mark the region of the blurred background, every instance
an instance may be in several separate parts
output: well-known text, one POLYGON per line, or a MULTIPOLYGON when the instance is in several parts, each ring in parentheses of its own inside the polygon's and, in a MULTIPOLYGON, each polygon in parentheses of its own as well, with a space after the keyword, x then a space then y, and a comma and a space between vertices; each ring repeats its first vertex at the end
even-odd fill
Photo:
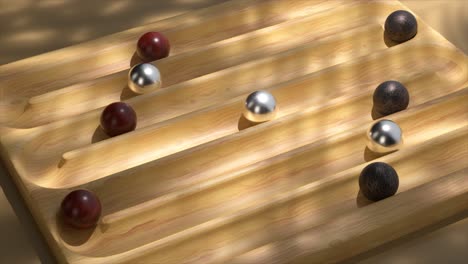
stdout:
MULTIPOLYGON (((227 0, 143 0, 102 0, 98 1, 82 0, 0 0, 0 65, 49 51, 65 47, 152 22, 191 10, 222 2, 227 0)), ((402 2, 418 14, 434 28, 441 33, 450 41, 467 52, 468 48, 467 34, 468 30, 468 1, 462 0, 402 0, 402 2)))
MULTIPOLYGON (((138 0, 14 0, 0 0, 0 65, 83 42, 193 10, 224 1, 222 0, 138 0)), ((365 256, 360 256, 356 261, 363 263, 464 263, 468 258, 468 218, 459 221, 452 219, 447 222, 456 222, 425 235, 416 235, 404 241, 378 249, 365 256)), ((40 263, 40 259, 47 263, 51 261, 50 256, 18 194, 2 167, 0 169, 0 183, 2 187, 0 193, 0 263, 40 263)), ((468 53, 468 1, 462 0, 400 0, 446 38, 466 53, 468 53)))

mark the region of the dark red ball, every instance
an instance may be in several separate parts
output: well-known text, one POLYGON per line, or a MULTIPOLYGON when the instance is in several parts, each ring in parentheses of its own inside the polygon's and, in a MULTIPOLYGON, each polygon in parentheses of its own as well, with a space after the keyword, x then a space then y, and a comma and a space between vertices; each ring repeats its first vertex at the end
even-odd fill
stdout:
POLYGON ((88 228, 95 226, 97 223, 101 214, 101 204, 97 196, 91 192, 86 190, 76 190, 69 193, 63 200, 61 206, 61 211, 63 219, 65 222, 73 227, 81 229, 88 228))
POLYGON ((103 110, 100 121, 101 127, 107 135, 111 136, 111 137, 123 134, 132 131, 136 128, 137 118, 136 114, 132 107, 126 103, 120 102, 116 102, 109 105, 103 110))
POLYGON ((143 61, 147 62, 156 60, 164 58, 168 56, 170 51, 170 44, 168 39, 162 34, 158 32, 147 32, 140 37, 137 44, 137 54, 143 61))

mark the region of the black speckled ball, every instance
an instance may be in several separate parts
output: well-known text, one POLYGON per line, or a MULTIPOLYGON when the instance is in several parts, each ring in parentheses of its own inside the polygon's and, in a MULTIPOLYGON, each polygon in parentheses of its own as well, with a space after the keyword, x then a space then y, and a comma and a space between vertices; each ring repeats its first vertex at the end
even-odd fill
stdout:
POLYGON ((370 164, 364 168, 360 175, 359 182, 360 189, 363 195, 368 199, 374 201, 378 201, 394 195, 397 191, 399 184, 399 179, 398 175, 394 169, 389 165, 385 163, 381 162, 376 162, 370 164))
POLYGON ((416 35, 417 31, 417 23, 416 19, 412 14, 407 11, 403 10, 399 10, 390 14, 387 18, 385 22, 385 31, 388 37, 392 40, 399 43, 404 42, 412 38, 416 35))
POLYGON ((409 95, 408 91, 404 85, 397 81, 387 81, 380 84, 375 90, 373 96, 373 101, 374 107, 377 112, 382 115, 389 115, 407 108, 409 103, 409 95))

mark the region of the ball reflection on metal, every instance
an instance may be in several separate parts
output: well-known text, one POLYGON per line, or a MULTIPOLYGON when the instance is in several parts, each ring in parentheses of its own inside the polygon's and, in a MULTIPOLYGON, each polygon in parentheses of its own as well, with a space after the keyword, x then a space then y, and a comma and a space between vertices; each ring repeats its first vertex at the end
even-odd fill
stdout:
POLYGON ((403 143, 403 137, 402 132, 399 126, 394 122, 390 120, 381 120, 374 123, 367 132, 367 145, 369 149, 375 152, 380 153, 385 153, 393 151, 399 149, 403 143))
POLYGON ((157 90, 157 89, 161 88, 161 79, 159 70, 153 65, 149 63, 142 63, 136 65, 130 69, 128 76, 128 85, 131 90, 137 93, 141 94, 146 93, 157 90))
POLYGON ((245 102, 244 117, 252 122, 263 122, 271 120, 275 117, 277 110, 276 104, 276 100, 272 94, 266 91, 255 91, 248 96, 245 102))

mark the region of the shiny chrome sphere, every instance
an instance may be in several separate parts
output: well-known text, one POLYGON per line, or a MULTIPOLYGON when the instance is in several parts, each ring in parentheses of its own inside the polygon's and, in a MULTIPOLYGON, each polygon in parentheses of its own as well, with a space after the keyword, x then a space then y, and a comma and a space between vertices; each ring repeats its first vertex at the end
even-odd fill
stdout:
POLYGON ((263 122, 268 121, 274 118, 276 114, 277 109, 276 104, 276 100, 272 94, 266 91, 255 91, 248 96, 245 102, 245 108, 243 114, 246 119, 252 122, 263 122))
POLYGON ((393 151, 399 149, 403 143, 403 137, 401 128, 394 122, 390 120, 379 120, 373 124, 367 132, 367 146, 371 151, 379 153, 385 153, 393 151))
POLYGON ((128 85, 130 89, 136 93, 142 94, 154 91, 161 88, 161 78, 159 70, 155 66, 150 63, 142 63, 134 66, 130 69, 128 76, 128 85))

